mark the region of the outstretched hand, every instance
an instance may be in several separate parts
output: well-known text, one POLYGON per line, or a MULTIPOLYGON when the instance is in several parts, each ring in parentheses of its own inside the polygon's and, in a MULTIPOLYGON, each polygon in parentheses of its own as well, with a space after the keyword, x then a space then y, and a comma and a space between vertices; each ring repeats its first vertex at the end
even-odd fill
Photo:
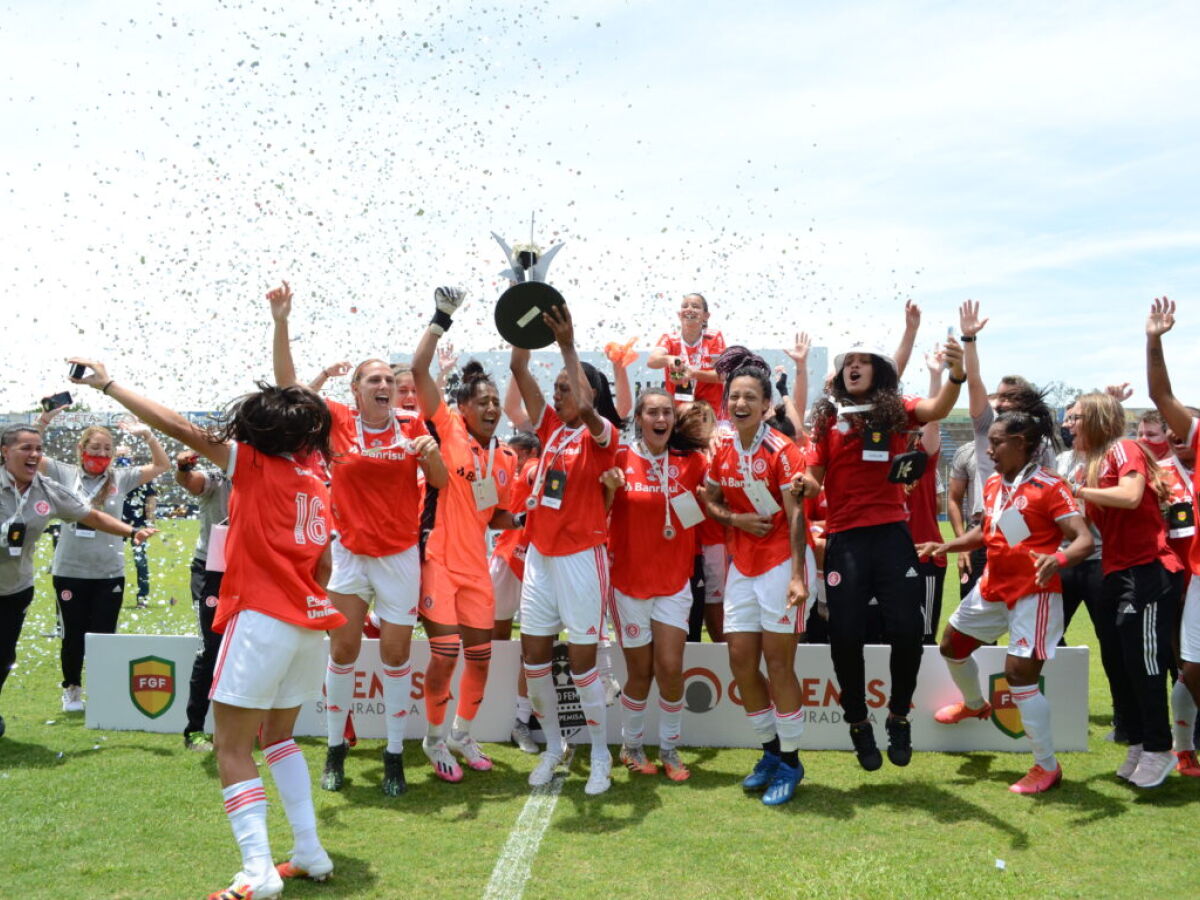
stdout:
POLYGON ((275 322, 286 322, 291 310, 292 292, 288 283, 284 280, 280 287, 273 289, 267 293, 266 297, 270 303, 272 318, 275 322))
POLYGON ((978 301, 968 299, 959 308, 960 324, 960 334, 964 337, 974 337, 984 328, 990 319, 980 319, 979 314, 980 305, 978 301))
POLYGON ((811 337, 805 332, 797 332, 794 345, 791 349, 784 350, 788 356, 797 366, 801 366, 805 365, 811 348, 811 337))
POLYGON ((1175 323, 1175 314, 1176 304, 1164 296, 1153 301, 1146 325, 1146 332, 1148 337, 1160 337, 1171 330, 1175 323))

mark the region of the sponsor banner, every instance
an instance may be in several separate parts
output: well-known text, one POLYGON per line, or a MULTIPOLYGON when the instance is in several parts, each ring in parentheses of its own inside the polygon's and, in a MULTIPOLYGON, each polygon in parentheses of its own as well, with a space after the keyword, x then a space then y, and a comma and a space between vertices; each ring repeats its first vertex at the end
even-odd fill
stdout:
MULTIPOLYGON (((89 634, 86 641, 89 684, 86 724, 92 728, 182 733, 192 664, 198 641, 195 637, 89 634)), ((915 750, 1028 752, 1028 743, 1003 675, 1005 648, 985 646, 976 651, 982 690, 995 709, 992 718, 945 726, 932 721, 935 709, 961 699, 935 646, 926 647, 911 717, 915 750)), ((757 747, 757 741, 746 719, 723 645, 688 643, 684 659, 684 746, 757 747)), ((801 749, 850 749, 850 744, 827 646, 799 645, 796 663, 806 716, 801 749)), ((1087 751, 1088 697, 1088 648, 1060 648, 1043 669, 1042 688, 1050 702, 1056 750, 1087 751)), ((516 677, 520 664, 518 642, 495 641, 487 693, 472 730, 478 741, 507 742, 514 717, 516 677)), ((355 672, 352 713, 359 738, 385 737, 382 673, 377 641, 365 638, 355 672)), ((557 646, 553 670, 564 733, 571 741, 587 743, 588 737, 562 644, 557 646)), ((866 647, 867 704, 882 747, 889 686, 887 647, 866 647)), ((413 681, 406 733, 411 739, 425 736, 424 683, 429 651, 426 641, 412 641, 413 681)), ((297 735, 325 735, 323 699, 305 705, 297 723, 297 735)), ((657 740, 657 692, 652 690, 644 728, 648 744, 657 740)), ((608 709, 608 742, 620 744, 620 702, 608 709)), ((611 648, 614 675, 623 682, 625 669, 619 648, 611 648)), ((457 694, 457 673, 451 693, 457 694)))

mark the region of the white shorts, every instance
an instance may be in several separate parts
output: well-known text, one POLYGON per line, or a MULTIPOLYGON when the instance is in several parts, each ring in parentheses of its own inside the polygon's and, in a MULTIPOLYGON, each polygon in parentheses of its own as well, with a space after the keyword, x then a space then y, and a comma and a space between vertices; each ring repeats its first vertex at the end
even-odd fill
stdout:
POLYGON ((985 644, 996 641, 1007 632, 1009 636, 1008 655, 1042 660, 1053 659, 1057 645, 1064 632, 1064 617, 1061 593, 1041 593, 1021 597, 1010 610, 1004 602, 992 602, 984 599, 977 583, 951 616, 948 623, 956 630, 985 644))
POLYGON ((216 662, 209 698, 234 707, 256 709, 290 709, 321 697, 326 665, 325 632, 294 625, 253 610, 244 610, 235 614, 227 623, 216 662))
POLYGON ((494 556, 490 558, 489 567, 494 599, 494 617, 496 621, 505 621, 513 619, 520 606, 522 584, 506 561, 499 557, 494 556))
POLYGON ((556 636, 565 628, 568 633, 568 642, 574 644, 596 644, 602 635, 604 606, 610 590, 607 550, 604 545, 563 556, 544 556, 531 544, 527 553, 520 603, 521 633, 537 636, 556 636))
POLYGON ((651 621, 655 621, 681 630, 686 635, 689 630, 689 616, 693 601, 690 582, 686 582, 676 594, 649 598, 633 598, 614 588, 610 616, 620 645, 624 648, 635 648, 648 645, 652 639, 651 621))
POLYGON ((730 564, 725 587, 724 610, 724 632, 763 632, 799 634, 803 632, 809 608, 815 600, 816 568, 811 548, 806 548, 806 570, 809 596, 803 607, 788 608, 788 588, 791 578, 791 559, 786 560, 766 572, 756 576, 747 576, 739 571, 735 562, 730 564))
POLYGON ((380 619, 395 625, 414 626, 417 621, 417 608, 420 595, 420 573, 419 550, 416 545, 396 554, 380 557, 372 557, 352 553, 336 539, 332 541, 332 571, 327 590, 335 593, 359 596, 368 603, 374 602, 375 609, 380 619))
POLYGON ((1184 662, 1195 663, 1200 663, 1200 576, 1193 575, 1189 582, 1184 601, 1180 641, 1180 657, 1184 662))
POLYGON ((701 547, 702 571, 705 588, 705 604, 723 603, 724 599, 729 562, 727 550, 725 544, 712 544, 701 547))

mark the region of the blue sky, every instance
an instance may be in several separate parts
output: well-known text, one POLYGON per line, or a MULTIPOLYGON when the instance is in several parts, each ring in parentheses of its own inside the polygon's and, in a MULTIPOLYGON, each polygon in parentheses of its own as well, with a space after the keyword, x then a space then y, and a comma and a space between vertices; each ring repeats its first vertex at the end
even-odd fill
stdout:
POLYGON ((71 352, 101 355, 116 375, 179 407, 215 405, 269 372, 265 288, 286 276, 297 290, 296 355, 302 369, 412 349, 437 283, 463 282, 475 296, 451 334, 459 348, 494 349, 499 343, 490 322, 501 259, 487 232, 523 239, 536 210, 538 238, 567 240, 550 274, 574 308, 583 345, 638 335, 647 344, 672 323, 679 295, 698 288, 712 300, 715 323, 731 341, 775 347, 803 328, 834 348, 854 336, 894 344, 908 297, 926 309, 925 344, 943 335, 960 300, 974 296, 993 319, 979 344, 988 381, 1008 371, 1088 387, 1131 379, 1144 403, 1141 325, 1151 297, 1164 293, 1180 301, 1182 321, 1167 343, 1179 394, 1200 400, 1197 184, 1200 6, 1181 3, 914 3, 450 2, 269 4, 192 2, 171 13, 146 0, 111 3, 9 1, 0 20, 0 110, 11 127, 0 147, 4 258, 0 286, 12 311, 4 407, 19 408, 60 387, 61 358, 71 352))

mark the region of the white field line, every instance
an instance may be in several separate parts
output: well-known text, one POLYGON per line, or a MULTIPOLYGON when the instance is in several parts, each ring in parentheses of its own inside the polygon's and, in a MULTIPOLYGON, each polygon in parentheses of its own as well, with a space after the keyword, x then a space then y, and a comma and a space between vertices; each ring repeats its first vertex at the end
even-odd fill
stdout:
POLYGON ((534 788, 515 824, 506 843, 502 849, 483 894, 484 900, 518 900, 522 895, 543 836, 549 824, 566 776, 559 772, 547 786, 534 788))

